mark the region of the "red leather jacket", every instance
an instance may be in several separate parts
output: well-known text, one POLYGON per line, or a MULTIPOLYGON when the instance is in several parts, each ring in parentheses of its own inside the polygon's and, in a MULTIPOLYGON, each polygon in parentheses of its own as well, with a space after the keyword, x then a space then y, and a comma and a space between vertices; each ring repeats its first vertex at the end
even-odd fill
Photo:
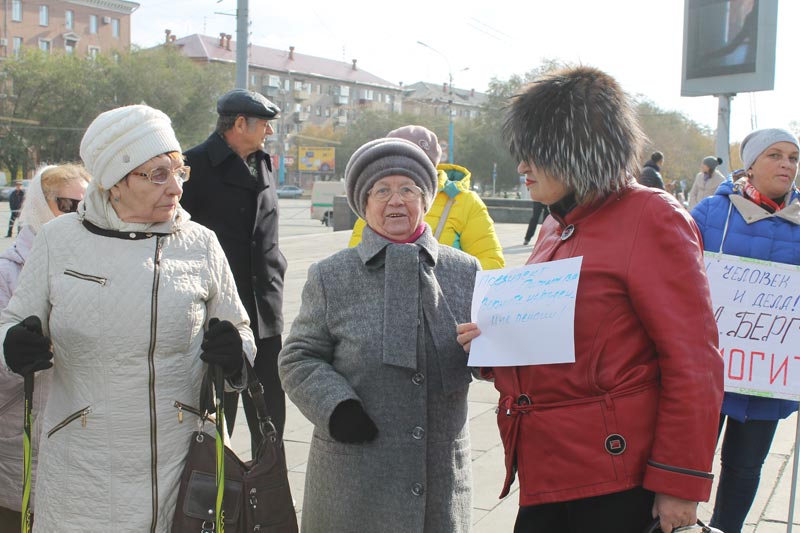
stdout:
POLYGON ((576 363, 494 368, 495 386, 501 393, 497 419, 505 449, 506 479, 501 498, 507 494, 517 471, 520 479, 520 506, 572 500, 623 491, 637 486, 694 501, 707 501, 712 486, 711 470, 723 391, 723 363, 718 350, 718 337, 704 266, 700 233, 688 212, 666 193, 631 183, 627 188, 592 205, 576 207, 561 220, 557 215, 546 219, 528 264, 584 256, 577 294, 574 328, 576 363), (564 240, 569 225, 573 234, 564 240))

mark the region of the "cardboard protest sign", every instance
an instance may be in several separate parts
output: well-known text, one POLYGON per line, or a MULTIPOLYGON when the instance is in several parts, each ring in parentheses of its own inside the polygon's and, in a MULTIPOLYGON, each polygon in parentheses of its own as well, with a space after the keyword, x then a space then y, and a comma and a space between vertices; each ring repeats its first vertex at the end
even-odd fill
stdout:
POLYGON ((800 400, 800 267, 709 252, 705 252, 705 260, 719 335, 720 347, 725 366, 725 390, 743 394, 800 400))

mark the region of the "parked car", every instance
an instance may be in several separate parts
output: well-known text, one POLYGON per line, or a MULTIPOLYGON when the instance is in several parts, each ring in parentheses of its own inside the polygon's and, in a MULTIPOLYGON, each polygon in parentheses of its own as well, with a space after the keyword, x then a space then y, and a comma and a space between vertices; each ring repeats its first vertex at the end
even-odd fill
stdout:
MULTIPOLYGON (((15 185, 11 184, 13 185, 0 188, 0 201, 8 202, 11 194, 15 189, 15 185)), ((23 180, 23 189, 26 190, 31 180, 23 180)))
POLYGON ((303 189, 299 187, 291 185, 285 185, 278 187, 277 192, 278 198, 297 198, 301 197, 303 193, 303 189))

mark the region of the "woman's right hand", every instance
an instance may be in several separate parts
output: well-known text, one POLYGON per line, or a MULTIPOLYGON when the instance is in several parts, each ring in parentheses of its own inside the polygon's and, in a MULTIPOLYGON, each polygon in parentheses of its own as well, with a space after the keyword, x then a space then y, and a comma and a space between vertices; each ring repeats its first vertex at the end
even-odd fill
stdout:
POLYGON ((338 404, 332 413, 329 422, 329 432, 334 439, 342 443, 355 444, 359 444, 373 441, 377 437, 378 429, 373 421, 365 411, 362 405, 359 401, 353 399, 345 400, 338 404))
POLYGON ((464 323, 457 325, 457 341, 468 354, 470 350, 471 341, 480 335, 480 331, 478 328, 476 323, 464 323))
POLYGON ((7 366, 14 372, 24 377, 38 371, 47 369, 53 366, 52 360, 53 356, 51 340, 44 336, 40 319, 33 315, 26 318, 21 322, 13 326, 8 331, 3 346, 7 366))
POLYGON ((229 379, 234 377, 242 370, 243 364, 242 339, 236 327, 229 321, 221 321, 215 317, 209 320, 209 326, 202 341, 200 358, 206 363, 219 366, 222 370, 225 377, 229 379))

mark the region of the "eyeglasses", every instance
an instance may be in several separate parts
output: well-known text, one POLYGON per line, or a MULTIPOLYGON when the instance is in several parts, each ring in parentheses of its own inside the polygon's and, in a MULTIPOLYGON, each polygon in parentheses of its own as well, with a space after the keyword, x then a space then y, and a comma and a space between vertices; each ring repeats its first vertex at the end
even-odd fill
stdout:
POLYGON ((190 174, 190 166, 181 166, 174 170, 166 167, 158 167, 146 172, 140 172, 132 171, 128 174, 145 177, 150 182, 157 185, 163 185, 167 183, 171 177, 175 176, 179 180, 182 182, 188 181, 190 174))
POLYGON ((373 197, 378 201, 382 202, 386 202, 397 193, 403 202, 407 202, 415 200, 421 197, 423 193, 422 189, 415 185, 407 185, 395 190, 389 187, 383 186, 371 189, 368 194, 373 197))
POLYGON ((58 210, 63 213, 67 213, 76 212, 79 204, 81 200, 71 198, 57 197, 56 202, 58 210))

